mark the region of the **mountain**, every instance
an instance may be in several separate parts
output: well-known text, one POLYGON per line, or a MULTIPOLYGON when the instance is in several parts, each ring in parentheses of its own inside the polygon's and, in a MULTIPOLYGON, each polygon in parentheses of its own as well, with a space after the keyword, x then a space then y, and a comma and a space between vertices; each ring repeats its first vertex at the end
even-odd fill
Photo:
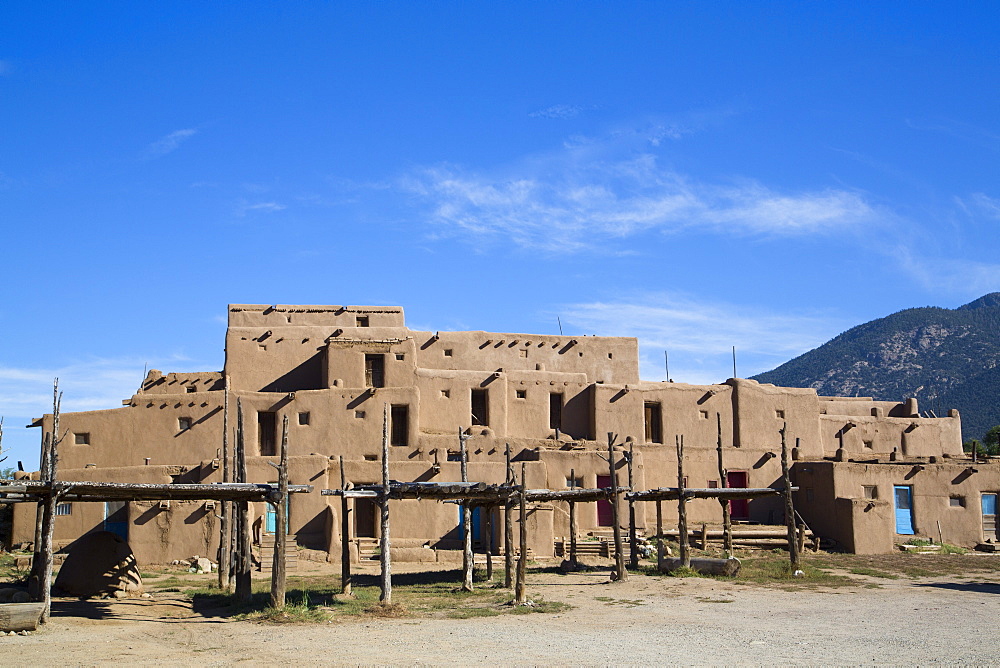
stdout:
POLYGON ((939 416, 946 415, 948 409, 957 408, 961 412, 964 438, 981 438, 990 427, 1000 423, 1000 292, 988 294, 956 309, 930 307, 906 309, 852 328, 824 344, 768 372, 755 376, 756 381, 784 386, 815 388, 820 395, 870 396, 878 400, 899 400, 912 396, 917 397, 921 411, 933 411, 939 416))

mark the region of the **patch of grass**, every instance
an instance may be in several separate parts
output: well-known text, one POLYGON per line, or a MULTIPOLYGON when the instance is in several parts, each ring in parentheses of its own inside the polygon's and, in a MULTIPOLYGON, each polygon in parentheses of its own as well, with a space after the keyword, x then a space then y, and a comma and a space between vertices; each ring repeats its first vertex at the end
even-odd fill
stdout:
POLYGON ((330 621, 330 614, 325 610, 311 604, 308 593, 303 592, 298 602, 286 602, 285 608, 277 609, 269 606, 261 610, 248 613, 239 617, 249 621, 264 621, 274 623, 313 623, 330 621))
POLYGON ((565 603, 553 601, 540 601, 535 601, 534 605, 526 606, 513 606, 511 610, 512 614, 554 613, 572 609, 571 605, 565 603))
POLYGON ((900 576, 883 571, 871 568, 856 567, 849 570, 852 574, 889 579, 899 579, 900 576))
POLYGON ((682 566, 680 567, 668 572, 667 575, 671 577, 705 577, 705 576, 691 568, 682 566))
POLYGON ((715 599, 704 597, 699 597, 695 600, 706 603, 732 603, 735 601, 732 599, 715 599))

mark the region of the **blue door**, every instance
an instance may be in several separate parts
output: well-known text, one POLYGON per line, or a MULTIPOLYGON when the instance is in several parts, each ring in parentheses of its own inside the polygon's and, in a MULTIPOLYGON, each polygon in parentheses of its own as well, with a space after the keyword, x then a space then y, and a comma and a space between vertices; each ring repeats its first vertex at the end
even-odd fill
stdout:
POLYGON ((482 514, 482 509, 479 505, 472 508, 472 515, 471 519, 472 527, 472 538, 474 543, 480 542, 482 530, 481 524, 482 514))
POLYGON ((999 537, 997 517, 998 497, 998 493, 983 493, 981 504, 983 520, 983 525, 984 539, 991 540, 995 540, 999 537))
POLYGON ((113 533, 126 541, 128 538, 128 519, 126 501, 112 501, 110 502, 105 502, 105 509, 104 530, 113 533))
POLYGON ((894 486, 895 510, 896 532, 898 534, 912 535, 916 533, 913 521, 912 496, 912 486, 894 486))
MULTIPOLYGON (((268 502, 265 506, 265 533, 270 534, 276 533, 276 522, 277 514, 273 505, 268 502)), ((287 534, 289 528, 289 522, 290 518, 287 504, 285 510, 285 529, 287 534)))

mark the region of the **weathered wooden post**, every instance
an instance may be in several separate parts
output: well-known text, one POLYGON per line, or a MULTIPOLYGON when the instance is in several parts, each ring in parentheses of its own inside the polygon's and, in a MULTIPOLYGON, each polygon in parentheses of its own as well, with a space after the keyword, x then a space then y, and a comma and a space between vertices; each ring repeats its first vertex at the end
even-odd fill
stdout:
MULTIPOLYGON (((723 542, 725 558, 729 560, 733 555, 731 511, 730 501, 720 496, 719 501, 721 506, 723 518, 723 542)), ((723 455, 721 414, 717 412, 717 460, 720 479, 720 488, 724 489, 728 486, 726 469, 724 468, 723 455)))
POLYGON ((664 564, 665 554, 665 547, 662 534, 662 501, 658 498, 656 501, 656 523, 657 545, 657 568, 658 572, 662 572, 664 564))
POLYGON ((285 413, 282 422, 282 434, 278 472, 278 490, 280 497, 276 505, 275 521, 276 521, 272 572, 271 595, 271 607, 277 609, 283 609, 285 605, 286 583, 286 540, 287 532, 286 528, 287 516, 288 486, 288 417, 285 413))
MULTIPOLYGON (((570 542, 569 555, 569 561, 571 569, 576 569, 578 565, 577 558, 577 533, 578 529, 577 525, 576 506, 575 502, 570 499, 569 505, 570 542)), ((571 469, 571 485, 574 490, 576 487, 575 469, 571 469)))
POLYGON ((349 501, 345 493, 347 487, 343 455, 340 455, 340 473, 342 494, 341 499, 341 535, 342 551, 341 558, 342 572, 341 576, 342 586, 342 595, 348 596, 352 593, 351 570, 349 501))
MULTIPOLYGON (((504 536, 505 572, 504 587, 510 589, 514 583, 514 554, 513 517, 514 499, 508 490, 508 494, 504 506, 505 531, 504 536)), ((513 487, 515 483, 510 445, 506 443, 506 472, 507 479, 506 484, 509 490, 513 487)))
POLYGON ((53 541, 55 509, 60 497, 60 493, 56 477, 59 444, 62 440, 59 435, 59 417, 62 394, 58 390, 58 379, 55 380, 53 392, 53 424, 51 436, 49 440, 50 444, 44 475, 51 485, 49 494, 45 498, 45 505, 43 517, 41 554, 42 564, 39 573, 39 579, 43 608, 40 618, 40 623, 47 623, 51 614, 51 579, 53 567, 53 541))
POLYGON ((675 435, 675 442, 677 454, 678 482, 678 522, 679 544, 679 556, 683 567, 690 568, 690 557, 688 539, 688 528, 687 524, 685 490, 683 468, 684 444, 684 435, 675 435))
POLYGON ((380 602, 385 605, 391 603, 392 584, 391 571, 391 544, 389 502, 390 485, 389 476, 389 465, 388 404, 384 404, 382 455, 382 492, 380 496, 381 506, 381 538, 380 545, 381 589, 380 602))
MULTIPOLYGON (((237 549, 236 554, 235 583, 235 592, 237 600, 244 602, 250 600, 252 593, 251 570, 251 529, 249 519, 249 505, 246 500, 236 502, 237 531, 236 536, 237 549)), ((237 399, 237 431, 235 461, 235 472, 236 482, 247 483, 247 473, 243 413, 241 400, 237 399)))
POLYGON ((796 534, 796 525, 792 495, 792 488, 788 463, 788 450, 786 437, 787 431, 787 422, 784 422, 780 431, 782 451, 781 456, 782 475, 785 488, 784 493, 786 522, 788 533, 788 547, 791 567, 793 572, 800 569, 800 563, 798 542, 796 534))
MULTIPOLYGON (((463 583, 461 587, 461 591, 473 591, 473 573, 474 561, 472 544, 471 507, 467 500, 462 500, 460 504, 463 545, 463 583)), ((467 455, 466 442, 470 435, 463 434, 461 428, 459 428, 461 482, 468 482, 467 455)))
POLYGON ((613 450, 616 435, 608 432, 608 458, 610 475, 612 487, 610 500, 612 504, 613 524, 613 533, 616 556, 616 572, 612 580, 618 582, 628 581, 628 575, 625 565, 624 551, 621 531, 619 510, 620 506, 620 498, 617 469, 613 450))
MULTIPOLYGON (((222 500, 220 506, 220 541, 218 567, 218 586, 220 590, 231 591, 229 579, 231 567, 232 531, 231 523, 232 505, 230 501, 222 500)), ((223 416, 222 451, 222 479, 224 483, 231 482, 229 442, 229 397, 228 374, 223 377, 224 387, 223 416)))
POLYGON ((522 461, 521 474, 521 485, 518 493, 520 510, 520 552, 517 567, 517 575, 515 591, 515 605, 522 605, 526 604, 526 566, 528 553, 527 540, 526 488, 525 463, 522 461))
MULTIPOLYGON (((629 568, 637 569, 639 565, 637 538, 635 515, 635 502, 629 498, 628 502, 629 520, 629 545, 630 549, 629 560, 629 568)), ((627 462, 628 485, 631 491, 634 491, 634 475, 633 471, 634 441, 630 441, 627 462)))
MULTIPOLYGON (((36 504, 36 521, 32 548, 33 554, 29 579, 29 594, 33 601, 42 601, 41 584, 41 578, 42 560, 41 551, 43 539, 43 528, 45 524, 45 514, 47 505, 44 497, 40 497, 36 504)), ((51 432, 45 432, 42 437, 39 467, 40 479, 45 481, 49 467, 49 455, 51 447, 51 432)))
POLYGON ((493 563, 492 559, 493 543, 493 521, 492 517, 493 511, 493 506, 488 505, 481 507, 481 512, 485 513, 485 538, 486 568, 486 577, 487 581, 492 581, 493 577, 493 563))

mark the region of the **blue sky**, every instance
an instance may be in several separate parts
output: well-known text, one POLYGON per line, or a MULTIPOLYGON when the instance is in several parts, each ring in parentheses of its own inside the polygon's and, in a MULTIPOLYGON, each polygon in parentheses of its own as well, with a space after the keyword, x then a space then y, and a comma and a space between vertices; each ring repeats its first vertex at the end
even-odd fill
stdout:
POLYGON ((405 306, 410 327, 556 333, 558 316, 566 333, 639 336, 644 378, 662 380, 664 349, 677 381, 718 382, 732 375, 730 347, 736 345, 741 377, 767 370, 861 322, 912 306, 956 306, 1000 288, 1000 39, 1000 4, 913 2, 892 3, 444 2, 402 3, 3 3, 0 10, 0 261, 5 295, 0 305, 0 406, 10 460, 35 466, 39 433, 20 426, 51 408, 51 378, 61 378, 65 411, 115 407, 138 386, 145 365, 167 371, 221 369, 226 303, 392 304, 405 306))

